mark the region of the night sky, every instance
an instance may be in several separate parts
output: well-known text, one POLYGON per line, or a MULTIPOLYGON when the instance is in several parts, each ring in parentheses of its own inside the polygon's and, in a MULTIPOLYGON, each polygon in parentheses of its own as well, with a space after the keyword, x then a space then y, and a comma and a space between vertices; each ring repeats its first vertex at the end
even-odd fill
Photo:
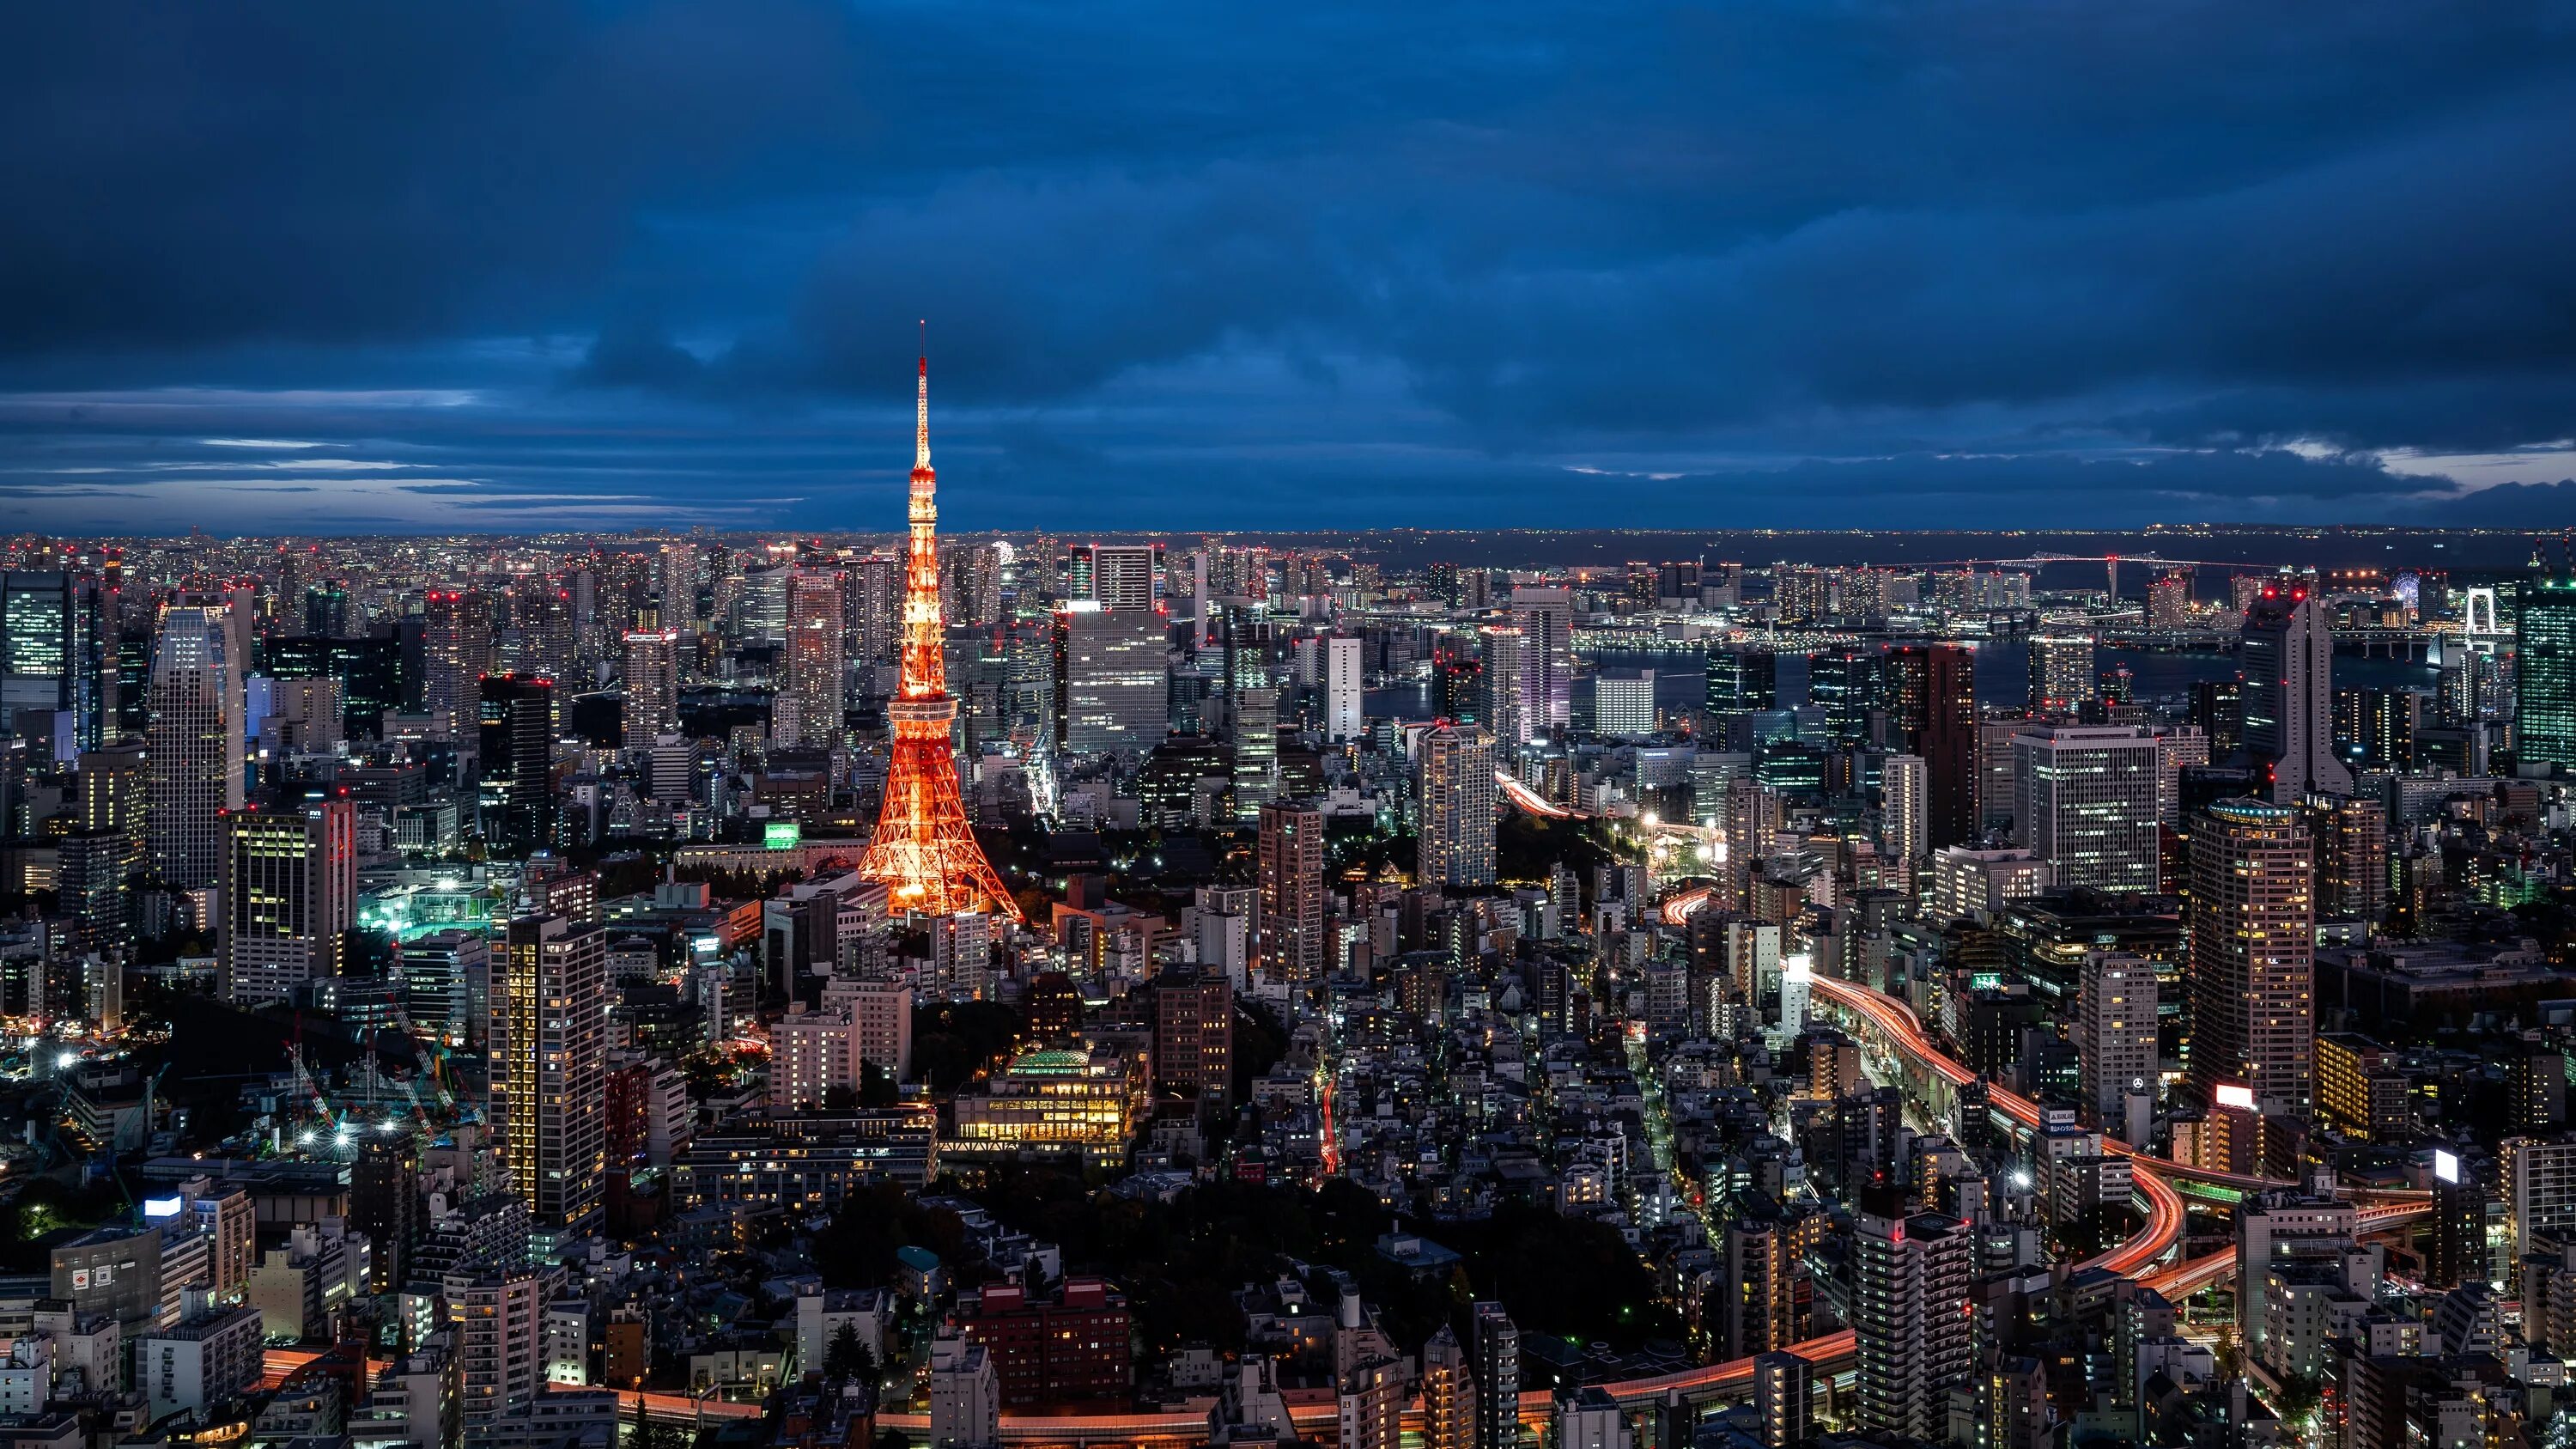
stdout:
POLYGON ((0 529, 131 532, 900 527, 917 319, 927 318, 944 520, 953 529, 1442 526, 2115 526, 2190 521, 2576 524, 2576 14, 2547 3, 1735 3, 1701 6, 1066 4, 146 3, 83 0, 0 11, 0 529))

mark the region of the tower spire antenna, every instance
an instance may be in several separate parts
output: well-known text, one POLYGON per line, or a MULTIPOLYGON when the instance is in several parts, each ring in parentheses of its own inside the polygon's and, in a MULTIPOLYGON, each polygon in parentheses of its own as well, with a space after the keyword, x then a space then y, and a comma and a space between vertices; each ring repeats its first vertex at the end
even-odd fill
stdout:
POLYGON ((916 444, 915 471, 928 471, 930 466, 927 399, 926 318, 920 322, 921 335, 917 387, 916 444))

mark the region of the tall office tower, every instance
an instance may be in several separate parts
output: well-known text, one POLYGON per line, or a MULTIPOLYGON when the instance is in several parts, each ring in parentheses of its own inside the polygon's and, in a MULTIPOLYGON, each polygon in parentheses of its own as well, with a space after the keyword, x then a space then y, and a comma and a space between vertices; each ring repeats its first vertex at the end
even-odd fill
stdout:
POLYGON ((2376 797, 2311 796, 2302 803, 2314 849, 2316 868, 2315 912, 2318 920, 2355 920, 2379 922, 2388 912, 2388 834, 2385 805, 2376 797))
POLYGON ((2210 1101, 2226 1086, 2249 1089, 2263 1110, 2305 1121, 2313 1100, 2314 1000, 2314 889, 2312 848, 2297 811, 2248 797, 2214 804, 2194 822, 2189 845, 2188 931, 2190 942, 2193 1035, 2188 1056, 2192 1081, 2210 1101))
POLYGON ((862 876, 889 884, 895 910, 947 917, 976 910, 1020 919, 1020 911, 972 833, 963 808, 952 735, 958 704, 946 689, 936 525, 935 474, 930 463, 927 415, 927 358, 920 362, 917 396, 916 461, 911 473, 901 689, 886 711, 895 736, 878 824, 859 869, 862 876))
POLYGON ((2147 1147, 2157 1072, 2159 985, 2152 961, 2118 950, 2087 952, 2080 975, 2076 1038, 2080 1104, 2089 1115, 2088 1122, 2140 1148, 2147 1147))
POLYGON ((2239 1340, 2250 1357, 2268 1362, 2269 1284, 2272 1266, 2287 1260, 2325 1255, 2337 1257, 2351 1246, 2358 1215, 2351 1203, 2288 1192, 2265 1192, 2247 1195, 2237 1206, 2237 1323, 2239 1340))
POLYGON ((228 1001, 251 1006, 287 1001, 305 984, 341 971, 344 935, 354 921, 357 894, 354 803, 338 797, 277 811, 235 811, 226 816, 221 926, 218 947, 222 991, 228 1001))
POLYGON ((518 855, 549 848, 555 843, 557 813, 552 778, 552 725, 555 686, 552 681, 526 674, 487 675, 478 681, 480 797, 483 835, 494 847, 518 855))
POLYGON ((2015 841, 2052 865, 2057 887, 2089 886, 2111 891, 2154 892, 2160 884, 2160 764, 2157 740, 2147 728, 2122 726, 2030 726, 2014 737, 2016 789, 2015 841))
POLYGON ((1482 631, 1479 723, 1494 737, 1507 754, 1532 739, 1531 723, 1524 707, 1523 684, 1527 650, 1526 633, 1516 626, 1489 626, 1482 631))
POLYGON ((1754 1365, 1755 1408, 1762 1441, 1767 1449, 1795 1449, 1812 1438, 1812 1365, 1803 1357, 1785 1350, 1757 1355, 1754 1365))
POLYGON ((2028 643, 2029 709, 2044 713, 2063 713, 2096 698, 2094 639, 2087 635, 2034 635, 2028 643))
POLYGON ((57 881, 60 909, 73 919, 76 949, 86 953, 122 952, 134 943, 132 881, 142 855, 133 838, 121 830, 80 829, 59 837, 57 881))
POLYGON ((2416 737, 2424 722, 2424 706, 2430 696, 2422 691, 2401 688, 2338 688, 2334 693, 2334 732, 2337 748, 2356 768, 2403 770, 2412 767, 2416 756, 2416 737))
POLYGON ((839 576, 833 571, 799 568, 788 580, 784 684, 774 704, 773 737, 788 744, 829 749, 844 743, 843 710, 846 674, 843 651, 842 588, 839 576))
POLYGON ((1571 646, 1571 592, 1564 588, 1524 587, 1513 590, 1511 622, 1523 632, 1523 673, 1520 681, 1522 705, 1528 739, 1571 724, 1573 658, 1571 646))
POLYGON ((1231 1097, 1233 988, 1221 972, 1184 969, 1159 975, 1152 984, 1154 1063, 1152 1077, 1157 1089, 1224 1103, 1231 1097))
POLYGON ((1712 647, 1708 654, 1706 709, 1713 714, 1734 714, 1774 709, 1778 706, 1777 656, 1768 650, 1742 646, 1712 647))
POLYGON ((1809 658, 1809 704, 1823 712, 1826 734, 1837 745, 1855 745, 1869 737, 1871 711, 1882 706, 1881 668, 1877 656, 1862 650, 1842 649, 1821 652, 1809 658))
POLYGON ((2199 681, 2193 684, 2190 711, 2190 723, 2200 729, 2208 740, 2208 751, 2211 762, 2223 761, 2243 748, 2244 686, 2241 681, 2199 681))
POLYGON ((1521 1358, 1519 1332, 1499 1302, 1478 1302, 1473 1305, 1472 1320, 1476 1410, 1475 1449, 1517 1449, 1520 1433, 1521 1358))
POLYGON ((872 665, 894 662, 900 651, 905 570, 902 558, 874 554, 847 561, 842 570, 845 593, 844 618, 852 660, 872 665))
POLYGON ((1885 699, 1891 726, 1907 751, 1926 759, 1929 784, 1928 837, 1932 849, 1976 841, 1979 831, 1977 792, 1978 723, 1971 651, 1955 644, 1894 646, 1885 653, 1885 699))
POLYGON ((699 592, 701 583, 700 552, 696 544, 684 541, 664 543, 652 560, 651 576, 647 586, 660 600, 660 612, 665 626, 678 631, 693 631, 703 616, 699 608, 699 592))
POLYGON ((1258 813, 1256 922, 1252 956, 1255 971, 1265 980, 1303 985, 1320 981, 1329 967, 1326 935, 1324 822, 1320 811, 1307 801, 1263 804, 1258 813))
POLYGON ((477 591, 433 590, 427 594, 424 607, 422 650, 424 707, 436 732, 454 741, 460 753, 475 747, 480 702, 477 681, 492 670, 492 623, 487 599, 477 591))
POLYGON ((2516 598, 2514 653, 2515 736, 2518 761, 2523 763, 2576 768, 2576 575, 2552 570, 2526 579, 2516 598))
POLYGON ((2349 770, 2334 753, 2332 734, 2332 637, 2319 600, 2308 588, 2267 583, 2246 613, 2241 649, 2244 749, 2270 769, 2272 800, 2287 805, 2312 792, 2350 794, 2353 784, 2349 770))
POLYGON ((1420 744, 1420 807, 1418 881, 1425 887, 1492 885, 1496 878, 1496 840, 1498 789, 1492 743, 1480 727, 1442 724, 1423 734, 1420 744))
POLYGON ((531 1221, 542 1228, 577 1231, 594 1221, 603 1204, 606 1166, 606 936, 603 926, 552 916, 524 916, 510 921, 491 1005, 496 1046, 491 1072, 493 1114, 499 1122, 503 1164, 512 1175, 514 1190, 529 1203, 531 1221))
POLYGON ((1324 684, 1326 738, 1333 742, 1357 741, 1363 734, 1363 697, 1362 640, 1356 636, 1334 635, 1325 637, 1324 684))
POLYGON ((459 1413, 468 1439, 479 1439, 489 1428, 526 1427, 525 1421, 542 1390, 546 1359, 544 1348, 545 1311, 561 1270, 509 1266, 461 1276, 447 1290, 459 1340, 459 1413))
POLYGON ((1881 764, 1882 806, 1881 844, 1889 856, 1900 863, 1917 863, 1928 857, 1928 766, 1920 756, 1901 754, 1886 757, 1881 764))
POLYGON ((1234 769, 1233 776, 1235 808, 1239 819, 1256 820, 1259 809, 1275 796, 1278 780, 1279 726, 1278 690, 1267 687, 1244 688, 1235 700, 1233 726, 1234 769))
POLYGON ((2147 626, 2150 630, 2163 632, 2180 631, 2190 628, 2192 599, 2192 571, 2187 567, 2161 570, 2154 575, 2149 585, 2146 616, 2147 626))
POLYGON ((1158 545, 1089 545, 1076 546, 1067 556, 1067 599, 1097 602, 1105 610, 1153 611, 1157 602, 1157 584, 1162 568, 1162 548, 1158 545))
POLYGON ((1134 758, 1162 743, 1168 731, 1169 689, 1168 629, 1163 615, 1153 610, 1114 610, 1085 599, 1066 604, 1054 615, 1054 732, 1060 754, 1069 759, 1087 759, 1113 755, 1134 758))
POLYGON ((1465 1350, 1445 1321, 1438 1327, 1422 1349, 1422 1449, 1475 1449, 1477 1388, 1465 1350))
POLYGON ((622 740, 625 749, 640 755, 651 750, 659 737, 679 731, 678 704, 677 632, 666 630, 628 632, 624 636, 622 740))
POLYGON ((1435 717, 1473 723, 1485 723, 1482 644, 1469 634, 1443 633, 1435 641, 1432 662, 1435 717))
POLYGON ((0 573, 0 730, 50 739, 54 758, 67 761, 77 751, 94 749, 114 735, 106 723, 115 713, 114 619, 102 616, 102 608, 113 610, 113 592, 103 593, 93 579, 65 571, 15 572, 0 573), (27 718, 41 716, 41 730, 27 718))
POLYGON ((1851 1322, 1857 1338, 1859 1423, 1930 1441, 1944 1437, 1949 1389, 1969 1377, 1974 1370, 1973 1318, 1966 1310, 1975 1267, 1975 1233, 1965 1221, 1933 1213, 1908 1214, 1894 1190, 1865 1189, 1855 1220, 1851 1322))
POLYGON ((152 866, 163 884, 181 891, 217 886, 222 875, 222 812, 241 808, 244 799, 245 705, 241 660, 235 652, 228 605, 165 605, 161 611, 148 691, 147 756, 150 770, 149 837, 152 866))
POLYGON ((408 1267, 413 1239, 419 1226, 421 1195, 412 1141, 407 1133, 395 1139, 371 1138, 363 1142, 351 1171, 349 1228, 365 1233, 370 1245, 369 1282, 373 1292, 398 1291, 409 1283, 408 1267))

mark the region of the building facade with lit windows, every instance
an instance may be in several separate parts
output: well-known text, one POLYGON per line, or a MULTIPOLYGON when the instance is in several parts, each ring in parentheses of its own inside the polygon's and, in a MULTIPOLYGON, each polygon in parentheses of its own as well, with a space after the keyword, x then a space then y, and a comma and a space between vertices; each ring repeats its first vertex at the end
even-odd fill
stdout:
POLYGON ((2314 879, 2312 846, 2299 811, 2248 797, 2215 803, 2195 821, 2190 843, 2188 920, 2193 1001, 2190 1076, 2209 1099, 2221 1084, 2248 1085, 2264 1110, 2304 1119, 2312 1106, 2315 996, 2314 879))
POLYGON ((222 990, 228 1000, 248 1006, 284 1001, 309 982, 339 973, 344 935, 353 923, 357 893, 354 805, 340 797, 277 811, 234 811, 224 816, 223 887, 219 955, 222 990))
POLYGON ((947 1152, 965 1158, 1074 1154, 1105 1163, 1122 1162, 1134 1129, 1137 1083, 1122 1056, 1069 1049, 1025 1050, 978 1091, 960 1094, 954 1101, 956 1132, 947 1152))

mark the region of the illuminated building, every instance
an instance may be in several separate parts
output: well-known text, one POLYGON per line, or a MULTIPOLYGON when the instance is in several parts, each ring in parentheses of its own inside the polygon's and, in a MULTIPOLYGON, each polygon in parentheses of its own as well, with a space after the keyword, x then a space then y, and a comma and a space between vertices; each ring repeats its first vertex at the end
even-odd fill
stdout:
POLYGON ((2315 908, 2318 920, 2358 920, 2376 922, 2384 918, 2388 910, 2387 831, 2385 806, 2377 797, 2312 797, 2302 803, 2315 852, 2317 878, 2315 908))
POLYGON ((1520 681, 1521 714, 1527 738, 1539 738, 1571 723, 1571 684, 1573 668, 1571 646, 1571 592, 1566 588, 1523 587, 1513 590, 1511 622, 1522 631, 1523 661, 1520 681))
POLYGON ((245 736, 242 661, 237 655, 229 605, 168 605, 161 610, 148 690, 149 843, 152 867, 163 885, 191 892, 219 885, 222 873, 223 814, 243 806, 245 736))
POLYGON ((1595 677, 1594 729, 1603 736, 1639 736, 1653 734, 1659 725, 1655 699, 1655 675, 1651 670, 1617 669, 1603 671, 1595 677))
POLYGON ((910 476, 909 527, 899 697, 886 706, 894 737, 879 819, 859 871, 889 885, 896 910, 940 916, 986 910, 1018 921, 1021 913, 971 831, 962 803, 952 736, 958 706, 944 686, 943 629, 936 530, 935 476, 930 463, 927 414, 927 358, 920 362, 917 389, 916 461, 910 476))
MULTIPOLYGON (((1881 679, 1878 658, 1864 651, 1844 649, 1817 653, 1809 658, 1809 703, 1823 713, 1828 744, 1856 745, 1869 737, 1871 712, 1881 703, 1881 679)), ((1775 703, 1767 708, 1776 708, 1776 681, 1766 681, 1775 703)))
POLYGON ((785 582, 784 679, 773 704, 772 742, 779 745, 831 748, 843 741, 844 643, 841 578, 833 571, 799 568, 785 582))
POLYGON ((1449 1325, 1443 1322, 1422 1349, 1422 1449, 1474 1449, 1476 1434, 1476 1390, 1464 1350, 1449 1325))
POLYGON ((1519 1418, 1522 1383, 1522 1359, 1519 1329, 1499 1302, 1479 1301, 1472 1308, 1473 1381, 1476 1395, 1475 1449, 1516 1449, 1522 1432, 1519 1418))
POLYGON ((1484 721, 1483 659, 1480 643, 1470 635, 1444 633, 1435 641, 1433 656, 1434 712, 1439 716, 1478 724, 1484 721))
POLYGON ((556 826, 556 802, 552 774, 552 722, 556 688, 551 680, 520 674, 487 675, 479 680, 479 798, 484 838, 497 850, 521 855, 553 846, 556 826))
POLYGON ((1099 1162, 1121 1162, 1132 1133, 1134 1084, 1123 1057, 1068 1049, 1039 1049, 1021 1052, 1004 1071, 988 1080, 980 1091, 960 1094, 955 1101, 956 1137, 948 1151, 964 1157, 1013 1157, 1022 1152, 1077 1153, 1099 1162))
POLYGON ((219 962, 225 998, 243 1006, 286 1001, 308 983, 340 972, 344 934, 352 926, 357 892, 354 805, 344 797, 279 811, 236 811, 226 816, 219 962))
POLYGON ((2516 601, 2515 670, 2515 736, 2518 762, 2566 768, 2576 765, 2576 576, 2553 572, 2525 580, 2516 601))
POLYGON ((1069 1278, 1055 1302, 1037 1299, 1019 1284, 991 1283, 982 1288, 976 1311, 962 1321, 964 1337, 990 1353, 1004 1407, 1014 1408, 1061 1403, 1125 1399, 1133 1392, 1132 1325, 1125 1298, 1099 1279, 1069 1278))
POLYGON ((1496 878, 1496 838, 1498 790, 1493 746, 1483 730, 1474 726, 1460 727, 1444 722, 1424 734, 1420 743, 1420 808, 1418 881, 1427 887, 1492 885, 1496 878))
POLYGON ((1356 636, 1336 634, 1324 638, 1325 657, 1324 686, 1326 738, 1337 743, 1358 740, 1363 734, 1363 691, 1362 640, 1356 636))
POLYGON ((797 1214, 834 1210, 879 1176, 918 1190, 937 1176, 939 1149, 936 1114, 924 1106, 874 1109, 771 1110, 738 1116, 697 1132, 674 1156, 671 1169, 673 1199, 680 1211, 741 1206, 780 1207, 797 1214))
POLYGON ((2145 1147, 2152 1124, 2151 1108, 2158 1075, 2158 1018, 2159 984, 2155 964, 2141 957, 2111 950, 2089 952, 2084 964, 2075 1039, 2078 1058, 2079 1100, 2089 1115, 2089 1122, 2136 1146, 2145 1147))
POLYGON ((1328 966, 1325 936, 1324 821, 1320 811, 1309 802, 1277 802, 1261 807, 1257 835, 1257 902, 1252 957, 1254 969, 1268 980, 1307 984, 1322 980, 1328 966))
POLYGON ((2211 1101, 2222 1084, 2247 1084, 2264 1110, 2304 1120, 2311 1109, 2315 970, 2313 852, 2298 812, 2249 797, 2216 803, 2195 820, 2190 842, 2188 919, 2193 1000, 2189 1061, 2192 1080, 2211 1101))
POLYGON ((624 635, 622 738, 625 749, 641 754, 651 751, 658 739, 678 731, 677 633, 669 631, 634 631, 624 635))
POLYGON ((94 750, 115 733, 102 725, 115 711, 114 593, 102 591, 94 580, 71 572, 0 572, 0 717, 14 732, 26 732, 20 721, 28 713, 42 713, 58 759, 79 750, 94 750))
POLYGON ((2247 611, 2241 644, 2243 749, 2271 772, 2271 799, 2288 804, 2311 792, 2350 794, 2353 781, 2349 770, 2333 751, 2332 636, 2318 598, 2303 586, 2266 583, 2247 611))
POLYGON ((1152 612, 1157 608, 1164 550, 1158 545, 1113 545, 1091 544, 1074 547, 1067 555, 1066 598, 1097 603, 1102 610, 1152 612))
MULTIPOLYGON (((1482 655, 1478 678, 1481 707, 1475 718, 1509 751, 1529 741, 1534 733, 1524 706, 1522 683, 1526 663, 1527 637, 1518 627, 1495 626, 1482 631, 1482 655)), ((1543 724, 1535 733, 1544 735, 1543 724)))
POLYGON ((1108 610, 1089 600, 1076 600, 1065 605, 1054 614, 1054 732, 1059 752, 1070 760, 1114 755, 1135 757, 1158 746, 1167 735, 1168 691, 1168 622, 1157 610, 1108 610))
POLYGON ((2354 1033, 2328 1032, 2316 1037, 2316 1099, 2319 1118, 2347 1134, 2363 1141, 2405 1142, 2413 1126, 2407 1100, 2411 1083, 2406 1073, 2396 1067, 2385 1047, 2370 1038, 2354 1033))
POLYGON ((1151 986, 1154 1013, 1153 1080, 1159 1091, 1187 1096, 1216 1098, 1221 1104, 1231 1096, 1233 990, 1221 972, 1183 969, 1160 975, 1151 986))
POLYGON ((2192 601, 2192 572, 2186 567, 2158 571, 2150 581, 2147 603, 2147 625, 2150 630, 2165 632, 2189 629, 2192 601))
POLYGON ((1767 650, 1745 647, 1712 647, 1708 653, 1706 707, 1711 714, 1730 714, 1769 710, 1778 707, 1776 655, 1767 650))
POLYGON ((539 1228, 576 1230, 597 1218, 605 1191, 606 932, 599 924, 574 923, 557 916, 523 916, 508 923, 505 955, 493 993, 493 1114, 498 1124, 503 1163, 539 1228))
POLYGON ((478 701, 476 681, 492 669, 492 624, 487 600, 479 593, 432 590, 425 599, 423 620, 423 699, 434 735, 452 740, 461 753, 474 748, 478 701))
POLYGON ((1854 1219, 1852 1320, 1858 1359, 1858 1421, 1864 1426, 1933 1441, 1944 1436, 1949 1391, 1974 1373, 1974 1317, 1964 1312, 1975 1271, 1976 1237, 1968 1222, 1934 1213, 1907 1215, 1893 1190, 1869 1189, 1854 1219))
POLYGON ((2029 640, 2029 709, 2046 713, 2065 712, 2096 698, 2094 655, 2095 641, 2087 635, 2038 635, 2029 640))
POLYGON ((1971 650, 1955 645, 1898 645, 1885 652, 1884 706, 1898 743, 1926 760, 1929 780, 1928 841, 1933 849, 1974 841, 1978 835, 1977 779, 1978 725, 1971 650))
POLYGON ((2160 760, 2157 742, 2147 729, 2122 726, 2034 726, 2016 735, 2016 840, 2050 863, 2058 887, 2091 886, 2110 891, 2153 892, 2160 882, 2160 760))
POLYGON ((1767 1449, 1793 1449, 1811 1439, 1813 1367, 1806 1359, 1784 1350, 1757 1355, 1754 1365, 1755 1403, 1762 1441, 1767 1449))

